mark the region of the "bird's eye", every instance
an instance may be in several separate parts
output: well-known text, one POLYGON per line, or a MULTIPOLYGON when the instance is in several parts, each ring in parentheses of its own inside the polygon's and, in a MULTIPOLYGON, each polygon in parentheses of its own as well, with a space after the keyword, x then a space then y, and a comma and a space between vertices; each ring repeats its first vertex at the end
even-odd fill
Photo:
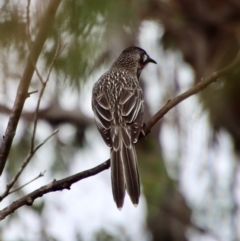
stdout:
POLYGON ((142 60, 143 58, 143 63, 145 63, 148 58, 149 57, 145 54, 144 53, 142 60))
POLYGON ((144 66, 148 58, 149 57, 145 54, 144 53, 141 57, 140 62, 140 64, 144 66))

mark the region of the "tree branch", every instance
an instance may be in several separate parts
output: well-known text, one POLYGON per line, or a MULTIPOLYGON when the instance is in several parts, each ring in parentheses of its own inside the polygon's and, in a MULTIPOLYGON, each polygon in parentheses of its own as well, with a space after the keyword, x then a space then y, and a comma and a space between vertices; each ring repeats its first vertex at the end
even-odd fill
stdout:
POLYGON ((10 214, 12 213, 19 208, 25 205, 31 206, 35 199, 36 199, 43 196, 45 194, 50 192, 59 191, 66 189, 70 190, 71 185, 83 179, 97 174, 109 168, 110 166, 110 162, 108 159, 107 161, 93 168, 79 173, 66 178, 62 179, 58 181, 54 180, 50 183, 46 185, 45 185, 29 194, 18 200, 13 202, 13 203, 4 209, 0 211, 0 220, 2 220, 10 214))
MULTIPOLYGON (((40 188, 18 200, 14 202, 4 209, 0 211, 0 220, 2 220, 10 214, 19 208, 25 205, 31 206, 34 200, 42 196, 47 193, 55 191, 61 191, 64 189, 70 189, 71 185, 83 179, 97 174, 109 168, 110 166, 110 160, 108 160, 103 163, 93 168, 79 173, 63 179, 56 181, 56 180, 40 188)), ((167 112, 185 99, 199 92, 204 89, 212 83, 217 81, 221 77, 234 70, 240 65, 240 53, 239 53, 236 60, 231 64, 223 69, 216 72, 212 74, 212 75, 191 88, 187 91, 173 99, 168 101, 163 108, 158 111, 145 125, 144 128, 145 134, 148 134, 157 121, 161 119, 167 112)))
POLYGON ((23 74, 19 84, 13 108, 11 113, 6 131, 0 149, 0 175, 1 175, 8 157, 11 147, 12 143, 22 111, 25 101, 28 96, 28 89, 35 69, 33 63, 36 63, 41 52, 43 46, 46 39, 51 26, 54 20, 55 15, 61 1, 62 0, 55 0, 50 2, 45 14, 42 19, 38 34, 36 37, 36 41, 33 44, 27 60, 27 63, 23 74))
POLYGON ((201 91, 214 82, 216 82, 220 77, 224 76, 235 69, 240 66, 240 50, 235 61, 228 66, 216 72, 215 72, 210 76, 204 79, 203 79, 194 86, 187 91, 183 93, 171 100, 168 100, 166 104, 146 123, 144 127, 144 131, 146 135, 150 133, 152 127, 170 110, 184 100, 193 95, 201 91))

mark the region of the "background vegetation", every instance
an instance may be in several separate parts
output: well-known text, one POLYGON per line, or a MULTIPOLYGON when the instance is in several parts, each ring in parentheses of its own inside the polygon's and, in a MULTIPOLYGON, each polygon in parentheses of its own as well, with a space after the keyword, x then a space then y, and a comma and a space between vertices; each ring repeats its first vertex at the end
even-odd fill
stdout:
MULTIPOLYGON (((240 18, 240 4, 238 0, 167 0, 130 0, 115 1, 105 0, 29 1, 1 0, 0 6, 0 136, 7 136, 6 129, 12 112, 20 93, 34 92, 25 101, 20 120, 17 124, 16 133, 0 183, 1 210, 14 201, 54 179, 60 179, 97 165, 109 158, 109 154, 97 132, 91 111, 91 89, 93 84, 121 52, 125 48, 132 45, 142 46, 158 63, 158 67, 150 67, 142 74, 142 83, 145 95, 146 107, 145 119, 147 120, 169 100, 198 83, 211 74, 233 62, 239 50, 240 18), (11 188, 7 186, 21 169, 25 169, 11 188), (34 149, 52 135, 51 139, 47 142, 35 153, 34 149), (26 186, 15 191, 36 177, 37 179, 26 186), (23 81, 22 92, 18 88, 23 81), (58 133, 53 131, 59 129, 58 133)), ((137 148, 142 186, 142 200, 137 212, 126 200, 126 211, 121 214, 115 213, 111 193, 109 170, 75 184, 72 190, 59 193, 54 192, 46 195, 34 202, 32 207, 22 207, 2 221, 0 227, 0 240, 151 240, 162 241, 203 240, 240 240, 239 203, 240 98, 240 71, 234 70, 223 76, 215 83, 176 107, 155 125, 147 139, 139 141, 137 148), (106 219, 110 212, 114 218, 106 219)), ((1 144, 3 149, 4 138, 1 144)))

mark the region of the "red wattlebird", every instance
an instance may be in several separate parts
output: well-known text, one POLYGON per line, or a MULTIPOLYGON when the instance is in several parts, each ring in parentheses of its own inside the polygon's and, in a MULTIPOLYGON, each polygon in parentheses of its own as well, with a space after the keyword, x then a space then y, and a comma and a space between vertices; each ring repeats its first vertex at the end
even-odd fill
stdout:
POLYGON ((99 131, 106 144, 111 148, 110 151, 111 175, 113 196, 117 206, 120 210, 122 208, 126 189, 131 199, 132 203, 136 206, 139 202, 140 190, 140 185, 138 169, 137 158, 134 144, 138 141, 143 122, 144 104, 142 90, 139 84, 139 79, 141 72, 148 63, 156 63, 144 50, 138 47, 129 47, 123 51, 107 72, 101 76, 99 80, 95 84, 93 88, 92 101, 92 106, 94 113, 96 124, 99 131))

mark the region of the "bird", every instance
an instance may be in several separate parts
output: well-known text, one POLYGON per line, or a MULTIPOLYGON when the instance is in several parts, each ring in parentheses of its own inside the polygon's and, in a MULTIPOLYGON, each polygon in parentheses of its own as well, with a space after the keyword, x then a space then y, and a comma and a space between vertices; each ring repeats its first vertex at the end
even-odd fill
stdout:
POLYGON ((96 125, 104 141, 110 149, 111 180, 113 196, 115 202, 118 209, 121 210, 124 204, 125 192, 126 190, 134 206, 138 206, 140 194, 140 183, 137 158, 134 144, 138 141, 140 133, 143 129, 143 125, 144 103, 142 90, 139 83, 140 75, 145 66, 149 63, 158 64, 141 48, 136 46, 132 46, 125 49, 115 61, 107 72, 103 74, 93 86, 92 95, 92 107, 94 114, 96 125))

